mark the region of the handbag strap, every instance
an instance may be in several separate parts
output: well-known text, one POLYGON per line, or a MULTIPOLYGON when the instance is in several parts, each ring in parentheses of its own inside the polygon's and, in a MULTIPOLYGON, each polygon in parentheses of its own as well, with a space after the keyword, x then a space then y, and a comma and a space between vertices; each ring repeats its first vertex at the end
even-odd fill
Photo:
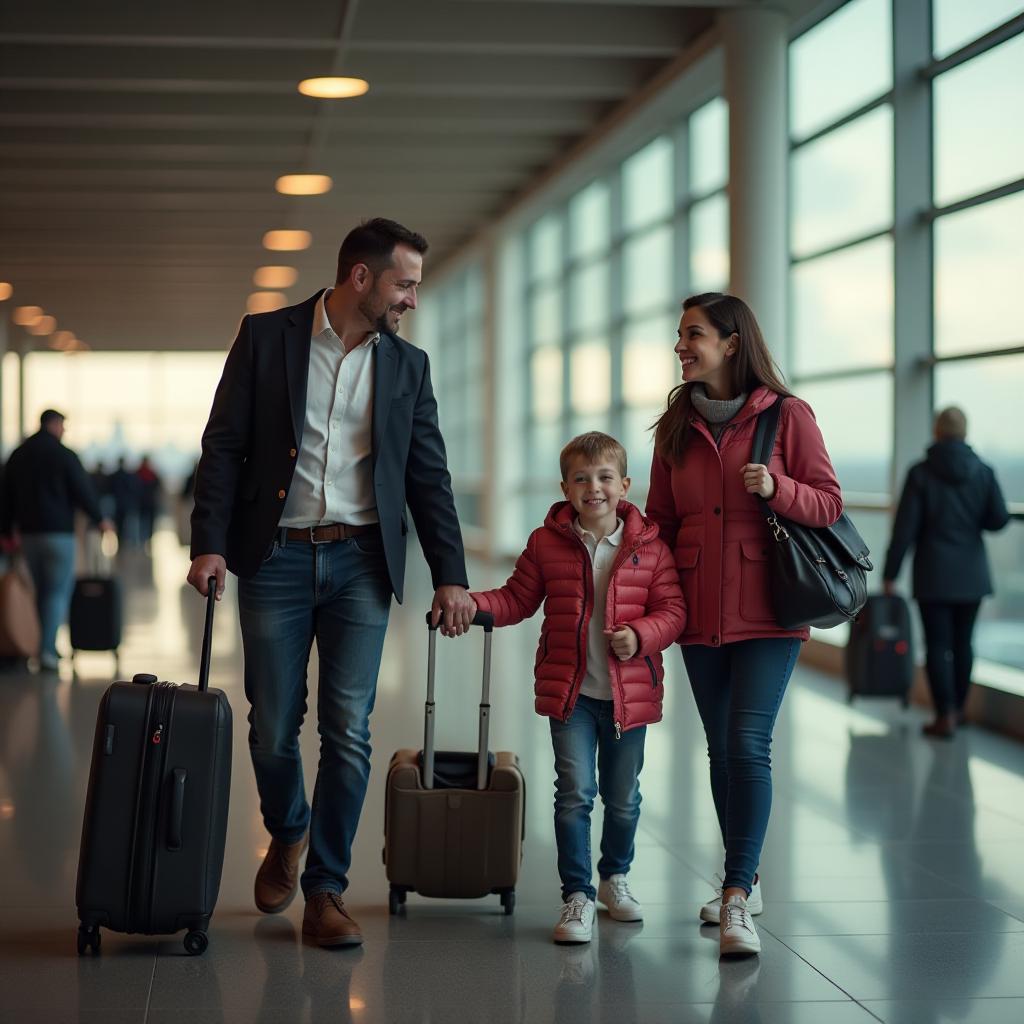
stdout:
POLYGON ((767 466, 774 448, 783 403, 787 399, 780 395, 775 402, 765 410, 758 414, 751 455, 751 463, 767 466))

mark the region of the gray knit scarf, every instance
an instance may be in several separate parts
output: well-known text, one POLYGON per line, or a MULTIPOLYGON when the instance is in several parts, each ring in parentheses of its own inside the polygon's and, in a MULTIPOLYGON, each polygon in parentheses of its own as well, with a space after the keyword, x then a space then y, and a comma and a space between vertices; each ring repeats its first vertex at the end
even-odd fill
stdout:
POLYGON ((708 398, 703 384, 696 383, 690 386, 690 398, 693 408, 705 419, 717 445, 727 424, 744 406, 749 396, 745 393, 741 394, 730 400, 716 400, 708 398))

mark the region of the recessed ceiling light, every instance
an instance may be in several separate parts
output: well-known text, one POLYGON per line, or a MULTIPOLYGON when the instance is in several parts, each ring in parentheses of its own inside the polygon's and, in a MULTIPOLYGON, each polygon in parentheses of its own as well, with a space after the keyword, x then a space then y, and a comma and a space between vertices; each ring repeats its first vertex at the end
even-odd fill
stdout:
POLYGON ((4 301, 10 298, 13 294, 13 286, 7 282, 0 282, 0 301, 4 301))
POLYGON ((51 334, 56 328, 56 319, 52 316, 45 315, 38 318, 35 322, 28 326, 28 332, 36 336, 45 336, 51 334))
POLYGON ((36 322, 43 314, 42 308, 37 306, 21 306, 14 309, 12 318, 14 323, 21 326, 28 326, 36 322))
POLYGON ((311 232, 303 230, 273 230, 265 233, 263 240, 264 248, 275 251, 298 251, 308 248, 312 240, 311 232))
POLYGON ((260 288, 279 289, 291 287, 298 279, 298 270, 288 266, 264 266, 257 269, 253 276, 253 284, 260 288))
POLYGON ((77 344, 77 340, 73 332, 68 330, 61 330, 54 333, 50 340, 51 347, 60 350, 67 350, 72 348, 77 344))
POLYGON ((287 195, 319 195, 330 191, 333 186, 333 181, 329 176, 316 174, 293 174, 279 177, 274 185, 279 193, 287 195))
POLYGON ((247 300, 247 312, 252 313, 268 312, 287 305, 287 298, 283 293, 275 291, 253 292, 247 300))
POLYGON ((369 84, 363 79, 348 77, 320 77, 307 79, 300 82, 298 86, 299 92, 310 97, 336 99, 351 98, 363 95, 369 90, 369 84))

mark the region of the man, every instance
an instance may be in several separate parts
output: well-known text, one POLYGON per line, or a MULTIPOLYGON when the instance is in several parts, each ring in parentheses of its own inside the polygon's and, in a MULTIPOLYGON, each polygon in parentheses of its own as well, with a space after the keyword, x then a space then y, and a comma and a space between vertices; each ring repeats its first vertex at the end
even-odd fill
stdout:
POLYGON ((353 840, 367 786, 370 747, 368 727, 392 594, 402 600, 408 501, 435 588, 432 614, 447 635, 461 635, 472 621, 463 551, 426 355, 396 335, 403 313, 416 307, 426 240, 396 223, 379 217, 352 230, 340 247, 336 285, 291 308, 244 317, 226 363, 203 439, 196 480, 189 581, 202 594, 215 575, 220 599, 227 567, 239 577, 239 603, 250 726, 249 742, 270 848, 255 880, 255 902, 267 914, 282 911, 296 894, 299 861, 308 836, 309 852, 300 883, 306 900, 303 932, 323 946, 360 944, 363 936, 343 905, 353 840), (306 708, 306 669, 314 637, 320 663, 318 709, 321 753, 311 810, 306 800, 297 738, 306 708))
POLYGON ((4 535, 12 535, 23 551, 35 588, 41 631, 39 666, 41 671, 56 672, 60 666, 55 637, 59 628, 67 619, 74 582, 75 545, 74 528, 74 510, 80 507, 103 532, 112 529, 112 523, 103 516, 93 485, 77 455, 62 443, 65 415, 48 408, 41 414, 39 431, 28 438, 11 454, 4 477, 1 528, 4 535))

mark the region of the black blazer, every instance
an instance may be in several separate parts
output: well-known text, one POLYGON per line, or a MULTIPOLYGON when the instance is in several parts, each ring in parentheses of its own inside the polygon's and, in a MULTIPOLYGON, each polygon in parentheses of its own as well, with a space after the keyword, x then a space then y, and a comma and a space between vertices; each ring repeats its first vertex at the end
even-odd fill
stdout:
MULTIPOLYGON (((191 549, 192 558, 205 554, 222 554, 233 573, 246 578, 256 574, 275 535, 295 469, 304 421, 313 317, 322 290, 303 303, 271 312, 245 316, 227 358, 202 441, 202 454, 196 474, 191 549)), ((456 514, 426 354, 397 336, 382 333, 374 355, 374 387, 372 421, 373 482, 390 584, 399 602, 402 598, 406 555, 406 503, 410 508, 435 587, 445 584, 468 586, 461 533, 456 514)))

